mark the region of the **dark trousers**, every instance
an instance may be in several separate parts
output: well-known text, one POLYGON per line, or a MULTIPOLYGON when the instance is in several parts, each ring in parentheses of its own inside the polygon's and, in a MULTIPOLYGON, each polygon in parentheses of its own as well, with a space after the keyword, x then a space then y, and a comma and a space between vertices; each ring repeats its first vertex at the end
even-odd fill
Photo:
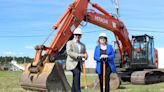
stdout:
MULTIPOLYGON (((110 82, 109 84, 110 80, 110 76, 111 72, 110 64, 109 66, 108 62, 106 62, 106 72, 105 76, 106 74, 105 79, 106 77, 105 82, 105 92, 110 92, 110 82)), ((100 92, 103 92, 103 63, 101 63, 101 74, 99 74, 100 88, 100 92)))
POLYGON ((75 69, 72 70, 73 75, 72 88, 72 92, 81 92, 80 83, 80 77, 81 71, 80 64, 79 62, 75 69))

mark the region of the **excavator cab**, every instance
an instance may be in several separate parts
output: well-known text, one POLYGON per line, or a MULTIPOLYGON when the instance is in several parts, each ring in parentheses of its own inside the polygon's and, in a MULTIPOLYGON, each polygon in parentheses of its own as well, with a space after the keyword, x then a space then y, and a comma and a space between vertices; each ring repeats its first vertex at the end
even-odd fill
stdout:
POLYGON ((132 57, 131 68, 136 69, 143 69, 148 68, 148 69, 152 68, 152 69, 156 68, 155 61, 154 63, 155 59, 155 56, 154 58, 155 54, 154 43, 153 37, 145 34, 145 35, 136 36, 132 36, 132 47, 133 45, 132 52, 132 57))

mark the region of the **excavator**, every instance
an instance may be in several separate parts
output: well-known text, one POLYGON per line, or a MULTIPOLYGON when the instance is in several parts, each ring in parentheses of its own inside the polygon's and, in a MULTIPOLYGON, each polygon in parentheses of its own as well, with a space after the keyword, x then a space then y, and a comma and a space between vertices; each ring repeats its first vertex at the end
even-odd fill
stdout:
POLYGON ((67 55, 65 49, 66 51, 66 43, 73 38, 73 32, 78 26, 82 26, 84 21, 91 23, 112 32, 115 36, 118 49, 115 51, 119 53, 118 55, 119 59, 118 59, 116 54, 117 61, 116 59, 115 63, 117 67, 124 70, 118 71, 118 75, 124 80, 128 80, 133 83, 138 84, 147 84, 160 82, 164 82, 164 74, 161 70, 157 69, 158 63, 158 56, 157 51, 154 47, 154 42, 152 36, 146 35, 132 36, 132 40, 129 39, 127 28, 119 18, 109 13, 98 5, 99 4, 94 3, 89 0, 73 0, 75 1, 71 4, 69 6, 62 17, 58 20, 56 24, 53 26, 54 30, 58 30, 49 46, 42 45, 38 45, 35 47, 36 53, 33 62, 32 62, 26 66, 24 71, 21 75, 20 82, 22 88, 26 89, 43 91, 54 92, 60 92, 64 91, 66 92, 70 92, 70 86, 67 80, 62 67, 57 61, 60 60, 65 60, 67 55), (95 9, 88 9, 88 5, 90 5, 95 9))

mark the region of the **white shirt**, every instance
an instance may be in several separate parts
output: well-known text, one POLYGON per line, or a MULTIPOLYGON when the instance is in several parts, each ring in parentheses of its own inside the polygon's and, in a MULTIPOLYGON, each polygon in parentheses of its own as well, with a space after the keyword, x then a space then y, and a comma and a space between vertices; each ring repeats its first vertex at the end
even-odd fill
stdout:
POLYGON ((74 39, 75 42, 78 47, 80 53, 81 49, 81 46, 79 42, 81 42, 74 39))

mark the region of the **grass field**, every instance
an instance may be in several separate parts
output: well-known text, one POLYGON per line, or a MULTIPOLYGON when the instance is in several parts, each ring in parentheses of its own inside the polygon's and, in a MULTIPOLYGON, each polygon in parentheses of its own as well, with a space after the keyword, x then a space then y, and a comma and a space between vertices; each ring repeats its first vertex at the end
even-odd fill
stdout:
MULTIPOLYGON (((19 79, 21 72, 17 72, 5 71, 0 71, 0 92, 30 92, 32 91, 28 91, 21 88, 19 83, 19 79)), ((133 85, 127 82, 123 82, 120 88, 116 90, 111 90, 111 92, 164 92, 164 83, 153 84, 149 85, 133 85)), ((96 77, 94 76, 88 76, 87 78, 89 83, 93 82, 96 77)), ((72 78, 69 74, 69 76, 67 76, 69 83, 71 83, 72 78)), ((99 90, 89 89, 89 92, 99 92, 99 90)), ((82 92, 85 92, 85 90, 82 90, 82 92)), ((80 80, 83 81, 83 79, 80 80)), ((82 82, 81 82, 82 84, 84 83, 82 82)))

